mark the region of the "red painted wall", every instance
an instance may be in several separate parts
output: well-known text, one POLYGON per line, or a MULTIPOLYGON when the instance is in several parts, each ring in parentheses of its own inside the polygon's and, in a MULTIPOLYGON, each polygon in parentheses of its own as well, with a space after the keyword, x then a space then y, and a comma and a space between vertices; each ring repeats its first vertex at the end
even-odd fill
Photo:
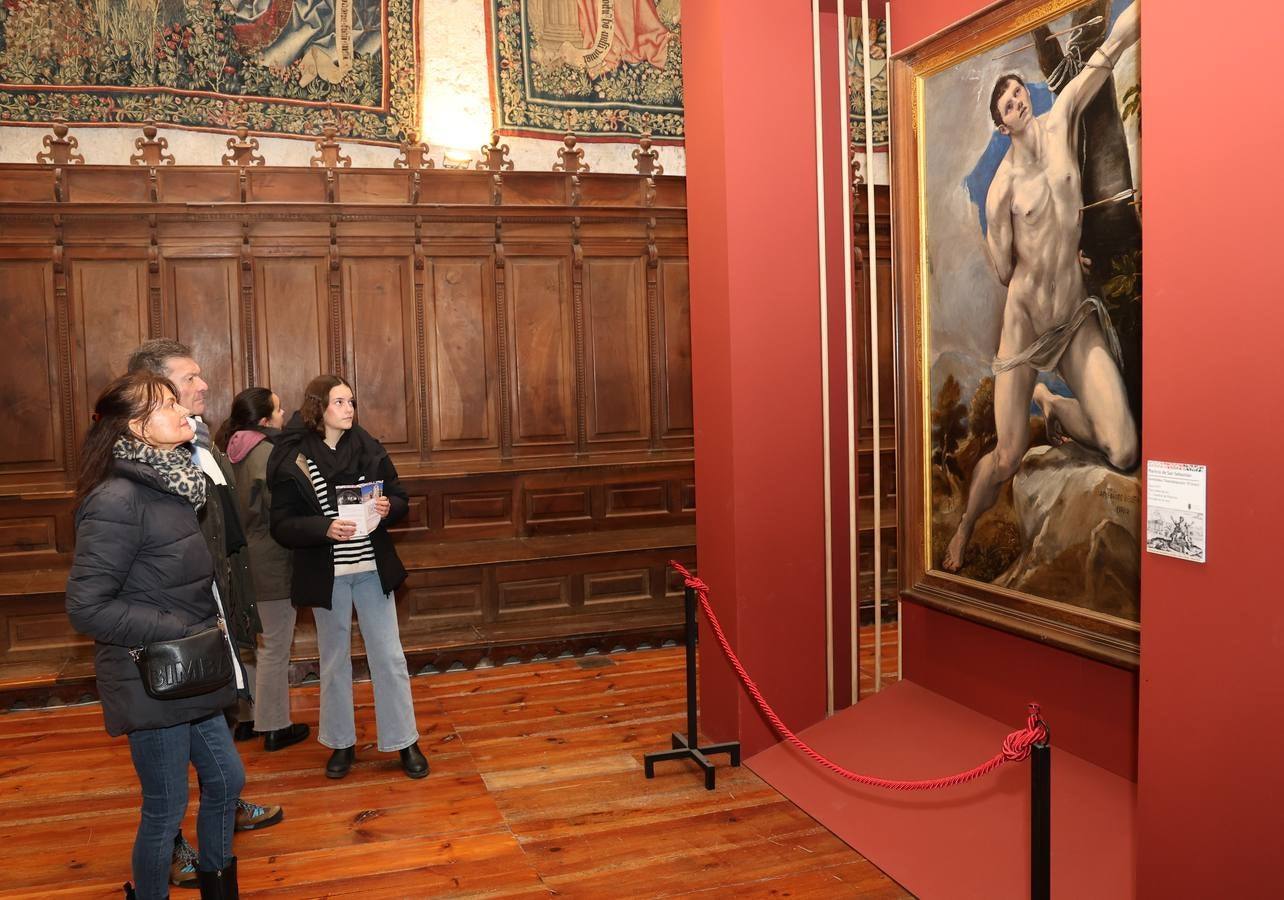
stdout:
POLYGON ((1055 745, 1126 778, 1136 779, 1137 707, 1136 674, 909 603, 903 603, 902 633, 904 670, 908 679, 987 715, 1017 727, 1024 724, 1025 705, 1035 699, 1042 705, 1054 736, 1055 745))
MULTIPOLYGON (((825 715, 822 469, 815 152, 811 16, 770 14, 750 15, 742 2, 689 3, 683 10, 684 83, 687 124, 686 152, 691 260, 691 314, 696 435, 698 565, 732 643, 778 712, 795 729, 814 723, 825 715)), ((701 657, 702 731, 715 740, 739 738, 747 755, 775 743, 774 735, 735 682, 710 634, 702 627, 701 657)))
MULTIPOLYGON (((1141 897, 1266 896, 1279 889, 1278 856, 1284 845, 1279 809, 1284 787, 1279 747, 1284 740, 1284 593, 1267 563, 1280 557, 1278 518, 1284 495, 1268 456, 1284 435, 1273 401, 1284 321, 1276 296, 1279 218, 1284 191, 1275 157, 1284 133, 1277 89, 1251 65, 1229 79, 1191 62, 1199 23, 1216 21, 1218 51, 1242 60, 1270 60, 1284 20, 1279 4, 1259 4, 1210 20, 1204 0, 1143 1, 1143 197, 1145 221, 1144 458, 1205 463, 1209 466, 1209 562, 1202 566, 1145 554, 1142 569, 1143 642, 1137 719, 1119 707, 1131 690, 1125 674, 922 609, 909 610, 904 631, 906 673, 917 682, 991 714, 1012 699, 1011 678, 1036 679, 1055 723, 1057 742, 1116 771, 1132 728, 1138 733, 1138 889, 1141 897)), ((906 47, 987 5, 975 0, 915 0, 893 5, 893 49, 906 47)))
POLYGON ((1142 6, 1145 394, 1143 430, 1146 458, 1208 464, 1208 562, 1201 566, 1146 554, 1142 568, 1143 610, 1139 803, 1139 880, 1146 898, 1189 896, 1193 885, 1214 885, 1205 896, 1267 896, 1279 893, 1284 793, 1284 595, 1278 570, 1284 489, 1269 460, 1284 430, 1269 398, 1278 381, 1284 318, 1279 302, 1280 216, 1284 192, 1278 161, 1284 126, 1279 89, 1255 70, 1277 58, 1284 17, 1280 4, 1253 3, 1212 15, 1206 2, 1166 0, 1142 6), (1229 81, 1190 65, 1191 25, 1215 20, 1222 52, 1245 67, 1229 66, 1229 81), (1191 109, 1201 110, 1201 137, 1191 140, 1191 109))

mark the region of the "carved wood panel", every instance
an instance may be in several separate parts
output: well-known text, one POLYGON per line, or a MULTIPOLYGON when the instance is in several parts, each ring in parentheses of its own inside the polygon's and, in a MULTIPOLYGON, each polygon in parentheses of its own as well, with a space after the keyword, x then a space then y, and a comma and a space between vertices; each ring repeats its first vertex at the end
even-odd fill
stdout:
POLYGON ((659 307, 661 320, 660 337, 662 343, 660 380, 663 390, 661 417, 662 435, 667 438, 678 437, 689 439, 693 433, 692 381, 691 352, 689 270, 686 258, 660 259, 658 280, 661 293, 659 307))
POLYGON ((455 488, 449 488, 443 491, 441 497, 441 517, 440 528, 446 533, 455 535, 467 533, 469 538, 515 534, 513 492, 511 488, 504 489, 483 486, 471 487, 462 486, 455 488))
POLYGON ((497 574, 497 616, 499 621, 512 620, 516 618, 541 617, 563 615, 571 610, 576 600, 572 579, 569 575, 542 575, 541 566, 536 564, 498 567, 497 574))
POLYGON ((413 338, 415 334, 412 262, 408 256, 345 257, 342 266, 346 319, 345 334, 350 341, 350 372, 357 400, 361 424, 381 441, 391 453, 414 453, 418 451, 419 437, 417 425, 419 414, 415 375, 413 338))
POLYGON ((75 443, 79 447, 87 430, 94 403, 104 387, 125 372, 129 353, 149 336, 150 313, 147 263, 144 259, 74 258, 69 261, 69 287, 76 361, 73 389, 77 413, 75 443))
POLYGON ((69 560, 74 541, 71 502, 56 492, 45 492, 37 495, 12 494, 0 497, 0 573, 14 571, 31 571, 65 565, 69 560))
POLYGON ((74 632, 68 627, 66 610, 61 598, 42 598, 31 603, 25 609, 9 611, 4 620, 5 628, 2 637, 5 657, 11 659, 17 655, 45 655, 81 651, 92 653, 93 640, 74 632))
POLYGON ((7 554, 56 551, 57 522, 53 516, 0 519, 0 555, 7 554))
POLYGON ((611 571, 600 573, 587 573, 582 576, 582 589, 585 607, 599 610, 608 608, 621 610, 650 604, 652 600, 652 584, 649 569, 640 568, 622 571, 611 571))
POLYGON ((590 444, 626 444, 645 447, 650 431, 646 314, 646 285, 643 260, 638 257, 588 257, 584 264, 584 287, 586 366, 585 383, 587 422, 587 439, 590 444))
POLYGON ((496 448, 499 444, 498 405, 498 366, 494 295, 495 280, 489 257, 437 257, 429 260, 430 297, 426 314, 426 329, 431 380, 432 414, 432 450, 496 448))
POLYGON ((302 402, 304 386, 316 375, 331 371, 329 347, 331 341, 328 313, 327 263, 323 256, 278 257, 255 259, 256 346, 263 349, 258 371, 262 372, 261 383, 276 392, 287 410, 296 410, 302 402))
POLYGON ((0 332, 4 335, 5 347, 0 356, 0 402, 8 412, 12 426, 0 429, 0 473, 17 476, 29 473, 58 471, 63 465, 63 406, 59 391, 57 314, 54 295, 52 263, 46 259, 0 259, 0 332))
POLYGON ((229 413, 233 396, 245 386, 244 359, 238 292, 239 259, 233 258, 199 258, 169 257, 164 260, 164 293, 171 330, 179 341, 191 347, 202 370, 202 378, 209 384, 204 419, 214 431, 229 413))
MULTIPOLYGON (((890 250, 888 237, 880 231, 877 237, 880 241, 879 254, 872 269, 862 257, 855 266, 857 296, 863 298, 864 309, 868 310, 871 274, 876 279, 878 306, 878 323, 879 389, 881 425, 889 438, 894 431, 895 391, 895 359, 896 349, 893 323, 894 319, 892 291, 893 281, 890 256, 884 254, 890 250)), ((867 440, 872 427, 872 377, 859 378, 857 406, 859 427, 863 438, 867 440)), ((859 372, 872 373, 873 359, 869 316, 860 316, 856 365, 859 372)))
POLYGON ((509 257, 507 302, 512 346, 510 355, 512 394, 509 400, 512 410, 514 453, 521 450, 547 452, 574 447, 576 430, 574 391, 574 330, 566 259, 558 257, 509 257))
POLYGON ((483 570, 477 566, 438 572, 419 572, 410 574, 403 588, 404 599, 399 605, 402 612, 402 630, 412 633, 417 629, 438 631, 444 626, 469 626, 482 622, 484 617, 484 597, 483 570))

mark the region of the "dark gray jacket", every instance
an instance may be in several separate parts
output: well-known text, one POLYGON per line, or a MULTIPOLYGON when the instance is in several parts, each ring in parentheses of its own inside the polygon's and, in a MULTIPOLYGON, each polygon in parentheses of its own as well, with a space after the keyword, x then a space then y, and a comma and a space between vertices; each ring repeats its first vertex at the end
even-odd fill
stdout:
POLYGON ((193 507, 185 500, 165 490, 161 476, 153 468, 133 461, 115 460, 113 475, 89 493, 77 509, 75 553, 66 588, 66 606, 73 627, 96 640, 95 669, 106 729, 113 736, 137 730, 172 726, 218 713, 237 699, 232 685, 206 695, 182 700, 154 700, 146 694, 128 649, 153 641, 175 639, 214 623, 217 613, 211 588, 214 568, 193 507))
POLYGON ((267 480, 266 470, 273 448, 270 435, 250 450, 248 454, 232 464, 235 474, 237 504, 250 552, 251 562, 250 570, 257 602, 288 599, 290 595, 292 563, 291 551, 277 543, 270 533, 271 517, 271 493, 267 480))
POLYGON ((251 556, 236 506, 236 479, 231 463, 222 451, 215 447, 210 451, 226 482, 226 487, 221 487, 206 475, 207 501, 198 514, 199 523, 215 566, 214 574, 224 606, 230 633, 240 648, 252 650, 256 644, 255 636, 263 630, 257 612, 253 577, 251 573, 251 556))

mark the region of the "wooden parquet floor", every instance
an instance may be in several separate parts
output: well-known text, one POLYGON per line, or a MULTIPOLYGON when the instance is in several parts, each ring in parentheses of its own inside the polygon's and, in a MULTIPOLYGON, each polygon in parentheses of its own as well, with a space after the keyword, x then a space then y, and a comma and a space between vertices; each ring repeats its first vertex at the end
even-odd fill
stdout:
MULTIPOLYGON (((376 753, 371 686, 357 684, 358 761, 346 780, 328 781, 322 771, 329 752, 312 739, 269 755, 258 740, 239 744, 247 771, 246 798, 285 806, 282 824, 236 837, 242 897, 283 899, 324 897, 399 898, 476 897, 908 897, 903 889, 743 766, 733 770, 720 758, 717 790, 709 792, 687 763, 661 763, 651 782, 642 775, 643 754, 668 747, 670 733, 684 729, 683 648, 676 647, 412 678, 421 742, 433 772, 420 782, 403 777, 394 754, 376 753)), ((0 898, 119 898, 137 822, 138 793, 126 743, 106 737, 98 705, 0 714, 0 898)), ((318 689, 309 685, 291 691, 295 720, 317 725, 318 689)), ((195 792, 184 831, 194 841, 195 792)), ((196 890, 173 889, 173 897, 196 899, 196 890)))

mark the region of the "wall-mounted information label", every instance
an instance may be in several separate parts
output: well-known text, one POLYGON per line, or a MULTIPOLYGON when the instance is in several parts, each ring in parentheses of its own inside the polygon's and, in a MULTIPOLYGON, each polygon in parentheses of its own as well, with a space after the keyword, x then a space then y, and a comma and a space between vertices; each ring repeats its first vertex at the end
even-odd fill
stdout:
POLYGON ((1149 460, 1147 464, 1147 525, 1146 548, 1150 552, 1198 562, 1206 562, 1206 496, 1207 466, 1149 460))

